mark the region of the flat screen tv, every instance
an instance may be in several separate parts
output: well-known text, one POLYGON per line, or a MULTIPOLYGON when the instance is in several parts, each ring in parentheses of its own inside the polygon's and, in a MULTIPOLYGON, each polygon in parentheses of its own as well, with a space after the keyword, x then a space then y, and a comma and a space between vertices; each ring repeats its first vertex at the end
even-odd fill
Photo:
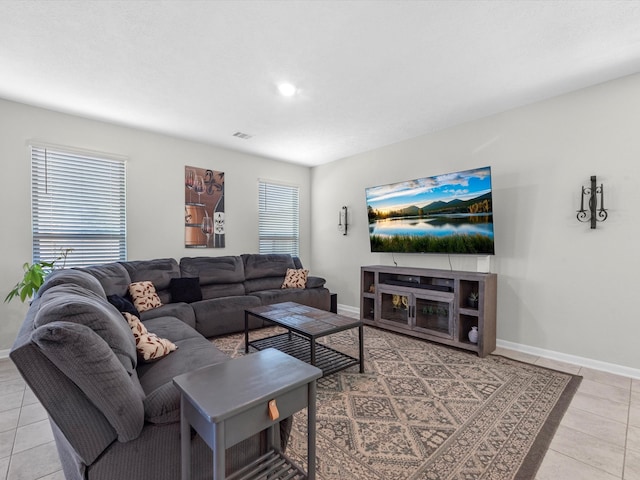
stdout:
POLYGON ((371 252, 470 254, 482 255, 494 254, 494 238, 492 205, 491 167, 473 169, 366 188, 366 196, 371 252))

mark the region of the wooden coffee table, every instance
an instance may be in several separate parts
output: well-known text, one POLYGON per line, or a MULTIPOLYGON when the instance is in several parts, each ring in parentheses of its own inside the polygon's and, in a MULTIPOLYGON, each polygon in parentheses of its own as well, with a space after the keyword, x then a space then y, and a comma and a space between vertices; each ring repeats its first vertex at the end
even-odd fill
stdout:
POLYGON ((348 317, 292 302, 275 304, 252 308, 245 310, 245 350, 248 354, 250 346, 258 350, 269 348, 275 348, 303 361, 321 369, 325 376, 347 368, 359 364, 360 373, 364 373, 363 324, 361 320, 348 317), (358 327, 359 339, 359 358, 356 358, 317 342, 319 338, 358 327), (249 341, 248 319, 251 315, 273 323, 287 329, 288 332, 265 338, 249 341))

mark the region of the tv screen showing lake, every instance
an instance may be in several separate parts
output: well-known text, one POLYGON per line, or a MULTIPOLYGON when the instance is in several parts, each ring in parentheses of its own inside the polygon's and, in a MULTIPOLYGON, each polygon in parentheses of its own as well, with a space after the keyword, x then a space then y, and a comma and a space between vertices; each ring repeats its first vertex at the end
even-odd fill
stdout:
POLYGON ((441 216, 430 218, 421 218, 409 217, 378 220, 369 225, 369 234, 389 237, 398 236, 433 236, 442 237, 454 235, 481 235, 493 238, 493 229, 492 216, 484 214, 480 215, 459 215, 441 216))
POLYGON ((366 192, 371 252, 442 253, 483 254, 494 254, 494 238, 492 206, 491 167, 484 167, 475 169, 367 188, 366 192))

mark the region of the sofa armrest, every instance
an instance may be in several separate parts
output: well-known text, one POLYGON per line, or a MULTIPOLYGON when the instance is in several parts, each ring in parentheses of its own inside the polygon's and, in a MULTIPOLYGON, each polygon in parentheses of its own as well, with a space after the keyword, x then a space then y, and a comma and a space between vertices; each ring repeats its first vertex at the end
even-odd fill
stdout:
POLYGON ((319 288, 324 286, 326 282, 325 278, 313 276, 309 276, 308 275, 307 280, 306 288, 319 288))
POLYGON ((80 389, 49 360, 35 343, 30 341, 32 325, 30 322, 24 325, 10 353, 10 357, 31 389, 47 412, 50 419, 63 434, 65 439, 84 464, 92 464, 117 438, 117 433, 97 407, 86 397, 80 389))
MULTIPOLYGON (((47 324, 34 330, 32 340, 59 371, 72 381, 104 416, 117 433, 119 442, 127 442, 137 438, 142 430, 144 422, 143 393, 136 376, 134 383, 125 368, 105 341, 88 326, 70 322, 60 321, 47 324)), ((58 392, 65 398, 71 394, 72 390, 58 392)))

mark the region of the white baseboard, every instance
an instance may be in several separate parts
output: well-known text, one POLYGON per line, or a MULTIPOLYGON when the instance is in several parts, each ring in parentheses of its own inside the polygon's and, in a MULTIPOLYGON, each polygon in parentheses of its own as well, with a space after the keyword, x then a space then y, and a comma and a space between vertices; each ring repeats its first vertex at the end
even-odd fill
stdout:
POLYGON ((346 305, 338 304, 337 307, 338 314, 359 318, 360 316, 360 309, 358 308, 346 305))
MULTIPOLYGON (((640 379, 640 369, 633 368, 572 355, 559 352, 497 339, 496 344, 499 347, 550 359, 610 373, 636 379, 640 379)), ((359 318, 360 315, 359 308, 340 304, 338 307, 338 313, 359 318)))
POLYGON ((500 347, 520 352, 580 366, 636 379, 640 379, 640 369, 633 368, 578 356, 566 354, 564 353, 516 343, 498 339, 495 344, 500 347))
MULTIPOLYGON (((504 348, 524 353, 581 366, 631 378, 640 379, 640 369, 633 368, 563 353, 497 339, 496 343, 498 347, 504 348)), ((346 305, 338 304, 337 308, 339 314, 360 318, 359 308, 346 305)), ((0 359, 9 358, 10 349, 0 350, 0 359)))

